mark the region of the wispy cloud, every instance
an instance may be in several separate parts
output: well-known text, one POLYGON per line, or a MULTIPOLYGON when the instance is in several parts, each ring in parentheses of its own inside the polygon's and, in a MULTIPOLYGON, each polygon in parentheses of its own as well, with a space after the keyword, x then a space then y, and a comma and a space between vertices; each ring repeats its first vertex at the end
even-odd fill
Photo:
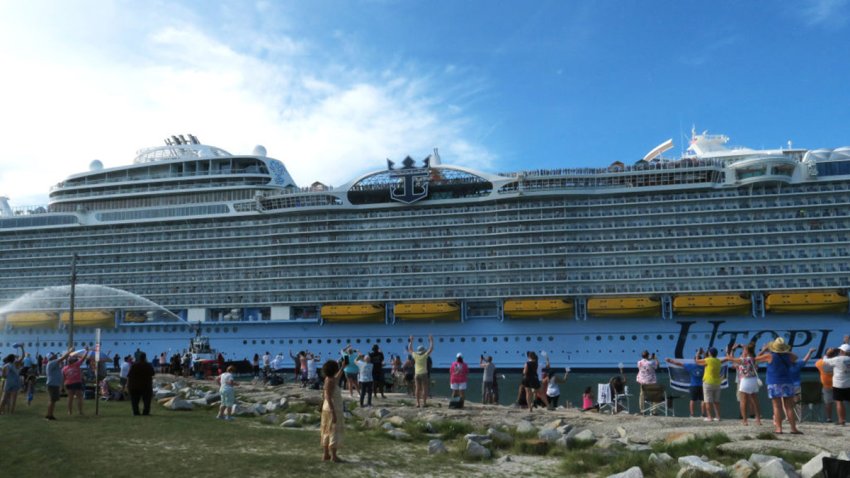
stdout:
MULTIPOLYGON (((16 205, 44 201, 49 186, 85 168, 90 160, 98 157, 109 167, 128 164, 135 149, 156 144, 170 134, 192 132, 203 141, 239 153, 250 152, 255 144, 264 143, 271 156, 283 160, 298 183, 308 184, 316 179, 337 186, 368 170, 382 168, 384 157, 425 156, 437 145, 445 162, 485 169, 492 169, 497 158, 476 140, 477 126, 464 107, 484 84, 479 80, 468 80, 462 67, 436 68, 434 74, 422 75, 423 66, 399 61, 363 65, 348 57, 357 49, 356 40, 341 32, 336 38, 349 46, 337 56, 321 40, 291 36, 282 28, 239 28, 234 25, 213 31, 202 12, 186 10, 174 15, 174 9, 157 14, 123 3, 121 9, 104 8, 100 16, 55 12, 46 17, 36 6, 21 12, 0 7, 0 52, 0 65, 5 73, 0 95, 5 114, 0 116, 0 131, 6 139, 0 165, 0 192, 10 195, 16 205), (56 18, 55 25, 43 19, 56 18)), ((259 2, 260 20, 274 15, 275 3, 259 2)))
POLYGON ((833 28, 840 28, 847 24, 850 14, 850 0, 805 0, 798 4, 801 8, 800 11, 805 22, 811 26, 833 28))

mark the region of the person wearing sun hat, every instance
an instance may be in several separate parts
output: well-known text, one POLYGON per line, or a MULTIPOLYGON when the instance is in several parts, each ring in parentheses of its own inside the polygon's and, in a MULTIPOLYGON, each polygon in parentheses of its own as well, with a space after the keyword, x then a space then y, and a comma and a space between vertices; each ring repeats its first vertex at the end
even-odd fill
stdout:
POLYGON ((844 342, 839 348, 839 355, 832 358, 823 358, 824 363, 832 366, 833 370, 832 384, 833 388, 833 398, 836 404, 837 420, 837 424, 843 426, 846 422, 846 402, 850 400, 850 344, 844 342))
POLYGON ((768 395, 773 405, 773 420, 776 433, 782 433, 782 415, 783 409, 790 426, 792 434, 803 434, 796 427, 796 416, 794 412, 794 400, 795 392, 790 370, 798 357, 791 352, 791 347, 782 337, 778 337, 767 345, 768 352, 761 354, 756 358, 756 362, 767 362, 767 375, 766 379, 768 395))

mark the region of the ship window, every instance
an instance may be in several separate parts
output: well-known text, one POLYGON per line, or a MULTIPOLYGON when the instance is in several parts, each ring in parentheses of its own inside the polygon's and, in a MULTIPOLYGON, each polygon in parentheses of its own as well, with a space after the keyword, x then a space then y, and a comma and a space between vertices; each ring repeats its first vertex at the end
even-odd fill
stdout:
POLYGON ((361 342, 361 339, 357 338, 355 342, 358 344, 362 343, 361 342))
POLYGON ((548 341, 552 342, 553 340, 554 342, 554 338, 553 336, 549 336, 548 339, 548 341))
POLYGON ((632 341, 636 341, 637 340, 637 336, 636 335, 632 335, 631 338, 632 341))
POLYGON ((237 331, 237 327, 233 327, 233 333, 236 333, 237 331))
POLYGON ((289 339, 289 343, 291 346, 294 342, 293 339, 289 339))
POLYGON ((454 337, 452 337, 449 339, 450 343, 454 343, 455 341, 454 337))
POLYGON ((371 343, 371 339, 369 338, 367 338, 366 341, 367 345, 369 343, 371 343))
POLYGON ((670 334, 672 335, 668 335, 668 339, 670 340, 674 340, 674 335, 670 334))
POLYGON ((216 332, 214 333, 218 333, 220 332, 220 328, 219 327, 215 327, 214 331, 216 332))
POLYGON ((657 340, 662 340, 662 335, 657 335, 657 340))
POLYGON ((243 340, 243 345, 247 345, 247 340, 243 340))
POLYGON ((397 339, 397 343, 402 343, 403 341, 404 340, 400 337, 397 339))
POLYGON ((488 341, 487 337, 482 337, 482 342, 486 342, 485 343, 488 341))
POLYGON ((307 342, 308 344, 312 344, 312 339, 308 339, 307 342))
POLYGON ((692 334, 691 337, 693 339, 697 339, 697 335, 696 334, 692 334))
POLYGON ((601 341, 602 339, 602 337, 600 336, 596 336, 596 341, 601 341))
POLYGON ((493 337, 492 340, 494 342, 498 342, 498 337, 493 337))
POLYGON ((460 340, 460 342, 465 343, 466 340, 465 337, 461 337, 460 340))
POLYGON ((438 339, 440 343, 443 343, 444 342, 444 338, 442 337, 441 337, 438 339))
POLYGON ((608 338, 607 336, 608 341, 612 341, 613 339, 613 337, 609 335, 608 338))
POLYGON ((476 342, 476 337, 472 337, 471 340, 472 342, 476 342))
POLYGON ((625 340, 625 336, 621 335, 620 338, 621 341, 624 341, 625 340))
POLYGON ((298 342, 299 344, 303 344, 303 339, 299 339, 298 342))
POLYGON ((252 340, 252 344, 256 344, 257 343, 256 340, 252 340))
POLYGON ((648 335, 644 335, 644 337, 643 337, 645 341, 649 340, 649 336, 648 335))
POLYGON ((542 341, 542 337, 540 336, 538 336, 537 339, 538 342, 541 342, 542 341))
POLYGON ((266 341, 265 343, 265 340, 261 340, 261 344, 264 345, 265 345, 266 341))
POLYGON ((526 341, 529 342, 531 341, 531 337, 527 336, 526 337, 526 341))
POLYGON ((337 344, 341 344, 341 340, 340 339, 336 339, 336 342, 337 344))

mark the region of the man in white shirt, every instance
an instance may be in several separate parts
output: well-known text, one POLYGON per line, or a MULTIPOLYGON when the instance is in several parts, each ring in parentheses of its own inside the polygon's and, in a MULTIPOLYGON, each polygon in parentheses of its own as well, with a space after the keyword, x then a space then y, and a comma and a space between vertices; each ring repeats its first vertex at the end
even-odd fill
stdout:
POLYGON ((122 393, 127 394, 126 387, 128 374, 131 367, 132 363, 131 357, 129 355, 124 357, 124 360, 121 365, 119 374, 121 387, 122 387, 122 393))
POLYGON ((824 358, 823 362, 833 367, 833 398, 836 404, 837 418, 838 425, 844 425, 846 421, 846 411, 845 402, 850 400, 850 344, 844 343, 839 348, 840 352, 839 356, 831 358, 824 358))

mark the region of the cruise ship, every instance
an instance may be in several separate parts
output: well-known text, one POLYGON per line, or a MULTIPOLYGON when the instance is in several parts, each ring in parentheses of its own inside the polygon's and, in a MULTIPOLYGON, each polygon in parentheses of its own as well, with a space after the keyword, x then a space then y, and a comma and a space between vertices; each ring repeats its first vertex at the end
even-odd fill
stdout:
POLYGON ((799 351, 836 345, 850 329, 847 292, 850 279, 850 148, 754 150, 729 146, 727 136, 693 133, 687 151, 675 158, 664 157, 673 141, 664 142, 637 161, 615 162, 606 167, 489 173, 443 163, 436 149, 424 159, 398 158, 337 188, 318 183, 299 188, 281 161, 269 157, 261 145, 243 156, 201 143, 194 135, 171 137, 161 146, 140 150, 131 165, 106 168, 99 160, 51 188, 48 206, 12 209, 5 198, 0 201, 0 352, 7 354, 20 342, 31 351, 63 350, 69 341, 69 306, 75 306, 74 346, 94 345, 96 329, 102 332, 102 351, 125 354, 140 348, 151 355, 181 353, 198 332, 230 360, 308 350, 334 359, 347 343, 363 351, 378 343, 386 355, 405 355, 410 335, 417 347, 433 334, 435 367, 446 368, 460 351, 474 364, 481 355, 492 356, 499 367, 521 367, 528 351, 546 352, 553 365, 582 369, 612 369, 622 362, 631 367, 645 348, 663 357, 691 357, 697 348, 783 336, 799 351), (79 297, 70 301, 71 268, 79 297))

